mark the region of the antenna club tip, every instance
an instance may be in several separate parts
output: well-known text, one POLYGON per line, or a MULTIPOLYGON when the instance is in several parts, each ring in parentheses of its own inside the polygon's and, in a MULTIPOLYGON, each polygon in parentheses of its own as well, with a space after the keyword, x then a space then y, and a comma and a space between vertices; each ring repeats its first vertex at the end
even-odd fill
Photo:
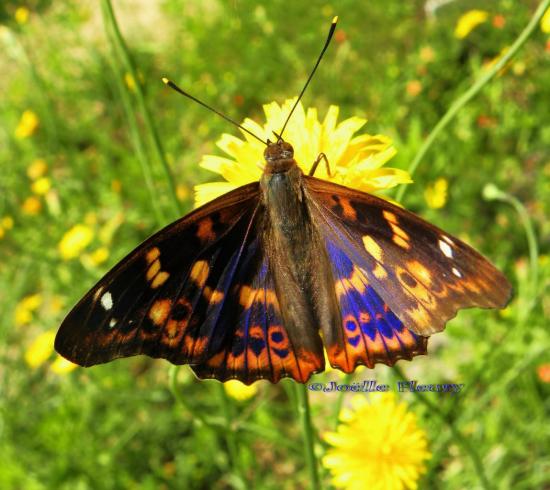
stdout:
POLYGON ((335 16, 332 21, 332 24, 336 24, 338 21, 338 16, 335 16))
POLYGON ((169 79, 165 77, 162 77, 162 82, 167 85, 169 83, 169 79))

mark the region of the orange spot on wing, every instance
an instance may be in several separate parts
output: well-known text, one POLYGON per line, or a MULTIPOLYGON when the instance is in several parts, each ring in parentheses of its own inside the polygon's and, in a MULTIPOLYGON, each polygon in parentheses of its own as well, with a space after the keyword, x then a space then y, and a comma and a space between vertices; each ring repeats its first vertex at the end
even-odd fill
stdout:
POLYGON ((168 272, 162 271, 156 275, 151 284, 151 288, 155 289, 159 287, 164 284, 169 277, 170 275, 168 272))
POLYGON ((146 254, 146 261, 150 264, 156 260, 160 255, 160 251, 158 247, 152 247, 146 254))
POLYGON ((221 302, 224 298, 224 296, 225 296, 223 292, 218 290, 213 290, 209 287, 205 287, 203 293, 206 299, 211 303, 217 303, 221 302))
POLYGON ((157 274, 160 271, 161 267, 160 261, 156 258, 151 264, 147 271, 146 276, 147 281, 151 281, 157 274))
POLYGON ((432 282, 432 275, 428 268, 426 268, 423 264, 416 260, 411 260, 407 262, 407 268, 410 273, 416 278, 422 282, 426 287, 430 287, 432 282))
POLYGON ((246 309, 250 308, 255 301, 262 303, 270 304, 274 305, 278 305, 278 301, 276 295, 274 291, 269 289, 267 290, 263 288, 258 289, 252 288, 244 284, 240 289, 239 298, 239 303, 246 309))
POLYGON ((352 272, 351 276, 348 278, 343 278, 335 280, 335 289, 338 296, 344 295, 351 290, 355 290, 361 294, 365 293, 366 286, 368 283, 366 276, 357 266, 354 266, 352 272))
POLYGON ((388 222, 396 224, 398 223, 397 216, 393 213, 389 211, 385 210, 383 212, 383 216, 388 222))
POLYGON ((355 210, 348 199, 342 198, 341 197, 340 202, 339 202, 342 208, 343 214, 344 217, 350 220, 354 221, 357 219, 357 215, 355 210))
POLYGON ((198 228, 197 235, 202 242, 208 242, 212 241, 216 238, 216 234, 213 230, 213 221, 209 216, 199 222, 198 228))
POLYGON ((383 279, 387 278, 387 271, 377 262, 373 271, 374 276, 378 279, 383 279))
POLYGON ((164 324, 170 312, 172 303, 169 299, 162 299, 155 301, 148 312, 148 316, 155 325, 160 326, 164 324))
POLYGON ((191 270, 190 277, 198 286, 202 288, 206 282, 209 274, 209 266, 207 262, 203 260, 195 262, 191 270))
POLYGON ((375 258, 378 262, 382 262, 382 249, 372 237, 368 235, 364 235, 362 239, 366 251, 375 258))

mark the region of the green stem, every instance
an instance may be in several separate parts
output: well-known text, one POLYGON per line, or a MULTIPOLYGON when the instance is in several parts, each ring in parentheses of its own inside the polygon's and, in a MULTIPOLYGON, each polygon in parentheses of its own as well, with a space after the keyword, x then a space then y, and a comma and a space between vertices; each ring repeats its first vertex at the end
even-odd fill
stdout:
POLYGON ((155 153, 162 166, 170 188, 170 194, 174 208, 181 214, 182 210, 177 196, 175 180, 168 164, 156 127, 153 123, 151 115, 147 105, 145 99, 136 68, 119 28, 112 5, 110 0, 102 0, 102 9, 105 22, 108 23, 112 31, 116 49, 119 51, 120 58, 125 70, 135 81, 135 91, 136 99, 140 113, 142 114, 145 127, 155 153))
POLYGON ((193 409, 188 402, 186 398, 182 396, 178 388, 177 383, 177 377, 181 366, 177 365, 172 365, 169 369, 169 387, 172 394, 175 400, 181 405, 192 415, 194 423, 200 426, 202 425, 213 428, 215 431, 217 428, 212 426, 200 412, 193 409))
POLYGON ((508 203, 514 208, 518 215, 524 229, 528 245, 530 266, 530 286, 527 294, 529 307, 523 313, 524 319, 536 302, 538 288, 539 268, 538 261, 539 253, 537 240, 533 225, 528 213, 525 207, 516 197, 501 190, 493 184, 487 184, 483 190, 484 197, 488 200, 499 200, 508 203))
MULTIPOLYGON (((542 0, 528 24, 520 34, 506 53, 495 63, 481 75, 473 85, 457 99, 452 104, 445 114, 432 130, 418 151, 408 169, 409 173, 413 175, 419 164, 441 132, 455 116, 463 106, 469 102, 474 97, 516 54, 534 31, 543 15, 550 4, 550 0, 542 0)), ((396 193, 395 200, 401 203, 408 186, 402 184, 396 193)))
POLYGON ((314 449, 314 431, 312 423, 309 402, 308 393, 306 385, 295 383, 296 397, 298 401, 298 411, 301 423, 304 440, 304 449, 306 461, 310 476, 312 490, 321 490, 321 485, 318 470, 318 464, 314 449))
MULTIPOLYGON (((333 425, 335 429, 338 427, 339 417, 343 403, 344 398, 346 392, 340 391, 338 393, 336 403, 335 403, 332 417, 333 419, 333 425)), ((346 374, 342 381, 342 384, 349 385, 353 377, 352 373, 346 374)))
POLYGON ((151 163, 148 159, 143 140, 139 131, 137 118, 129 96, 122 82, 122 74, 112 65, 112 70, 114 74, 116 86, 126 114, 126 119, 129 125, 131 139, 136 153, 137 159, 140 165, 145 183, 148 190, 151 203, 156 217, 157 225, 161 226, 166 223, 166 219, 163 214, 157 198, 155 189, 151 163))
POLYGON ((224 435, 228 449, 230 459, 230 463, 233 470, 238 477, 243 481, 243 474, 241 469, 238 446, 236 436, 236 431, 233 422, 235 415, 234 405, 228 397, 224 387, 224 383, 218 381, 216 384, 220 401, 222 405, 222 409, 225 415, 225 426, 224 435))

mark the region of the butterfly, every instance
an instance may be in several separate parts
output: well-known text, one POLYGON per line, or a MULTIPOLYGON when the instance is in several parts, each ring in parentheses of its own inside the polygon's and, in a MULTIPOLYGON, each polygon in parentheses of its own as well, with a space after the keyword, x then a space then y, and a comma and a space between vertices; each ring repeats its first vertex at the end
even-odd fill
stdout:
POLYGON ((241 187, 207 204, 159 231, 127 256, 90 290, 63 321, 55 341, 55 349, 69 360, 85 367, 137 354, 166 359, 175 364, 189 364, 199 378, 238 379, 248 384, 260 378, 276 382, 286 376, 304 384, 312 374, 324 370, 324 347, 331 365, 349 374, 359 365, 372 367, 377 363, 392 365, 398 360, 426 353, 428 336, 442 330, 458 309, 467 307, 504 308, 510 297, 512 288, 502 273, 469 246, 408 211, 374 196, 304 174, 294 160, 292 145, 280 139, 265 149, 265 169, 261 180, 241 187))
MULTIPOLYGON (((313 177, 319 158, 306 176, 295 161, 292 144, 282 139, 285 123, 275 142, 265 141, 265 165, 261 181, 247 184, 212 201, 159 231, 131 252, 83 297, 61 324, 55 340, 55 349, 65 358, 84 367, 139 354, 166 359, 175 364, 189 364, 199 378, 238 379, 247 384, 263 378, 275 383, 286 376, 302 383, 325 368, 325 350, 330 365, 350 374, 359 365, 388 364, 426 353, 428 336, 440 331, 461 307, 503 308, 510 301, 511 287, 504 275, 469 246, 412 213, 378 197, 313 177)), ((325 46, 301 94, 305 91, 334 32, 335 18, 325 46)), ((177 91, 197 101, 170 82, 177 91)))

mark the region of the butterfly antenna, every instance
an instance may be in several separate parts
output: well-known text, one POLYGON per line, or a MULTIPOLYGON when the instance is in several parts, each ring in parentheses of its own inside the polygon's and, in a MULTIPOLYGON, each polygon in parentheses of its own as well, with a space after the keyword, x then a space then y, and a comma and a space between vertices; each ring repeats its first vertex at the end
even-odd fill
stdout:
POLYGON ((281 129, 279 138, 282 140, 282 136, 289 121, 293 113, 301 99, 314 75, 329 45, 335 31, 336 25, 338 20, 338 16, 335 16, 333 20, 326 40, 323 48, 303 88, 289 114, 286 120, 282 129, 281 129))
POLYGON ((268 145, 268 143, 232 119, 205 103, 190 94, 186 92, 178 86, 172 81, 164 77, 162 79, 163 83, 182 95, 192 100, 202 106, 211 111, 250 135, 266 145, 268 145))

